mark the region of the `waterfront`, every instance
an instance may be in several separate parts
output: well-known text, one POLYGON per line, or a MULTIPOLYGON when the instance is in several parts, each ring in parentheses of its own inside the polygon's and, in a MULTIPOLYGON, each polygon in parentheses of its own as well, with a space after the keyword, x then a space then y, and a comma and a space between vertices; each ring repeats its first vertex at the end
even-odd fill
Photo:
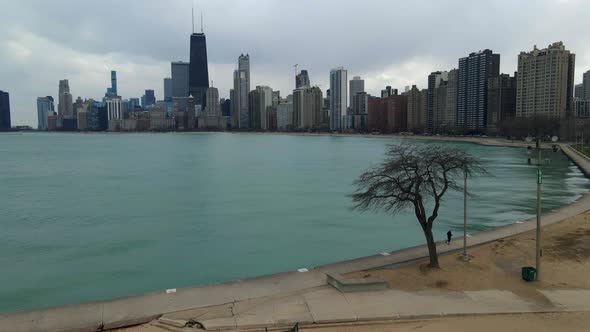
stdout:
MULTIPOLYGON (((0 264, 8 268, 0 277, 0 310, 12 310, 109 298, 168 288, 209 283, 311 266, 424 243, 421 233, 411 213, 399 215, 394 223, 389 216, 366 214, 361 216, 349 210, 350 202, 346 195, 352 192, 351 182, 363 169, 380 160, 385 144, 400 140, 384 138, 273 136, 240 134, 165 134, 109 135, 45 134, 22 134, 0 136, 0 150, 10 157, 0 161, 1 205, 0 264)), ((469 185, 478 194, 470 202, 471 220, 473 232, 528 218, 534 213, 535 169, 526 165, 524 149, 485 147, 469 143, 436 143, 456 145, 486 159, 493 177, 475 179, 469 185)), ((551 153, 552 162, 545 169, 544 204, 547 211, 568 203, 587 191, 588 182, 564 155, 551 153)), ((440 240, 449 226, 459 233, 462 222, 462 197, 454 193, 446 199, 435 233, 440 240)))

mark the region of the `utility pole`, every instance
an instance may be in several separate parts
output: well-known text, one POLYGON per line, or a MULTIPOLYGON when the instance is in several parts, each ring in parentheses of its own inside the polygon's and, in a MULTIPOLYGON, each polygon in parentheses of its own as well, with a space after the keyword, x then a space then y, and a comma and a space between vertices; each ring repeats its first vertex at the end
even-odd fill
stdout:
POLYGON ((541 148, 540 137, 536 136, 537 160, 537 205, 536 228, 536 280, 540 280, 541 274, 541 257, 542 253, 541 244, 541 192, 542 178, 541 161, 542 155, 541 148))

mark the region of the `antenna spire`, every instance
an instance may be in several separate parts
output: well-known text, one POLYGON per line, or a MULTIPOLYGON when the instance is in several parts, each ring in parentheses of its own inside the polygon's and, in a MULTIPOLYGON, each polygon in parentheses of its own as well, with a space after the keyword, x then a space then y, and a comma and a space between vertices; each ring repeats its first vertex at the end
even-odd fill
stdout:
POLYGON ((194 1, 192 4, 192 31, 193 35, 195 33, 194 24, 194 1))
POLYGON ((205 33, 202 31, 204 31, 203 28, 203 13, 201 10, 201 33, 205 33))

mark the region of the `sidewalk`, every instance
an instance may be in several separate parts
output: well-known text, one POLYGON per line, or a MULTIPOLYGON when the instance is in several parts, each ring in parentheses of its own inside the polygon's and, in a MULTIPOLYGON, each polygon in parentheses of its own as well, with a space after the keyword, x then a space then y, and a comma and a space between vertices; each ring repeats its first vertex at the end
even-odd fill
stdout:
POLYGON ((199 322, 205 330, 245 329, 294 326, 297 322, 301 325, 336 323, 346 323, 362 321, 409 319, 480 314, 532 313, 547 312, 577 312, 590 310, 590 290, 557 290, 539 291, 550 300, 551 304, 534 302, 520 297, 509 291, 494 290, 455 292, 435 291, 407 292, 392 290, 373 292, 341 293, 328 285, 288 295, 274 296, 252 300, 234 302, 226 305, 178 312, 164 315, 163 321, 170 319, 182 324, 192 321, 199 322))

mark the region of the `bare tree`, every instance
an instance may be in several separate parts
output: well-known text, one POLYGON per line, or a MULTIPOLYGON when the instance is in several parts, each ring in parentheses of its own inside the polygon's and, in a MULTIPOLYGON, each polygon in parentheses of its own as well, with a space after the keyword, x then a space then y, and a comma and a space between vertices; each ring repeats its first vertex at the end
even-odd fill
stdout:
POLYGON ((449 189, 463 192, 462 182, 464 175, 486 172, 479 160, 462 151, 442 145, 422 145, 406 144, 404 145, 391 145, 387 147, 385 160, 378 166, 363 173, 354 183, 356 190, 351 196, 354 204, 354 209, 361 211, 384 211, 395 214, 407 208, 413 208, 417 219, 425 235, 430 257, 430 267, 439 268, 438 256, 432 230, 433 224, 437 217, 444 196, 449 189), (426 204, 433 202, 432 212, 427 211, 426 204))

